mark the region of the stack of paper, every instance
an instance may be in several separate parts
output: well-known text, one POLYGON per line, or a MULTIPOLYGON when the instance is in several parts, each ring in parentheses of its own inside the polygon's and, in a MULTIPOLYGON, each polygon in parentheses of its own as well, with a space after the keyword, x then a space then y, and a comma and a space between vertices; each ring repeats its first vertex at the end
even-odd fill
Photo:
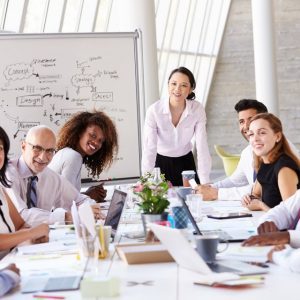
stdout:
POLYGON ((213 273, 212 275, 206 276, 200 276, 198 280, 193 283, 197 285, 220 286, 244 286, 260 284, 264 283, 264 277, 255 275, 253 276, 241 276, 229 273, 213 273))

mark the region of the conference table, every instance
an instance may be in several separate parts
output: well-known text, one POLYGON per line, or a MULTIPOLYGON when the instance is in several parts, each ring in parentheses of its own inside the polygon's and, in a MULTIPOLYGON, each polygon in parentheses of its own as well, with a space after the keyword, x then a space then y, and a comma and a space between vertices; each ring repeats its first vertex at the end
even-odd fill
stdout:
MULTIPOLYGON (((175 262, 128 265, 120 259, 114 249, 113 243, 110 249, 110 256, 105 259, 98 260, 96 269, 90 263, 84 277, 92 276, 105 277, 117 277, 120 281, 120 292, 119 296, 111 298, 107 297, 82 298, 80 291, 56 292, 39 292, 31 294, 22 294, 20 287, 15 288, 12 292, 6 295, 3 299, 34 299, 32 295, 46 295, 54 297, 60 296, 66 299, 114 299, 127 300, 141 299, 145 300, 160 299, 165 300, 208 299, 214 300, 235 299, 243 300, 264 299, 281 300, 284 298, 298 298, 295 295, 300 279, 300 274, 296 274, 286 269, 270 264, 263 284, 244 287, 213 287, 193 284, 199 276, 199 274, 180 267, 175 262)), ((1 266, 11 262, 15 262, 21 270, 22 278, 23 283, 27 276, 33 274, 37 275, 49 272, 57 275, 64 274, 81 274, 85 263, 84 259, 78 260, 78 254, 74 253, 69 254, 41 256, 37 255, 21 255, 14 251, 3 259, 1 266)), ((125 223, 120 226, 119 234, 114 243, 133 242, 125 237, 123 233, 138 229, 139 224, 134 224, 125 223)), ((51 240, 68 237, 65 242, 72 241, 72 235, 67 228, 60 228, 51 231, 51 240)), ((261 213, 254 213, 254 217, 252 221, 256 223, 261 213)), ((209 205, 222 207, 222 203, 217 202, 209 205)), ((226 209, 228 210, 228 205, 225 205, 226 209)))

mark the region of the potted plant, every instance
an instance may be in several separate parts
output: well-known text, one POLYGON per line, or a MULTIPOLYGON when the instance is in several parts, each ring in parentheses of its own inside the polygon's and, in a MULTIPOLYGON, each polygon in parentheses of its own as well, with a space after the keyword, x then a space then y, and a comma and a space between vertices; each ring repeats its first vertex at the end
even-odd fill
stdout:
POLYGON ((167 195, 169 187, 169 182, 166 180, 164 175, 160 173, 159 169, 155 167, 154 174, 148 173, 141 177, 137 184, 133 188, 133 193, 138 196, 139 200, 138 205, 142 213, 142 218, 144 229, 146 234, 146 224, 150 222, 165 221, 167 220, 168 214, 166 211, 170 203, 167 198, 167 195))

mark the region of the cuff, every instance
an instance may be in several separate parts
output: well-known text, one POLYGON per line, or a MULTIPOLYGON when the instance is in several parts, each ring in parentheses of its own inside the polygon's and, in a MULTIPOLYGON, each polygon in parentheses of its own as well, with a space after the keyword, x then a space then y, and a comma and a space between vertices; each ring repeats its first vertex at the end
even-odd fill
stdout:
POLYGON ((300 234, 299 230, 288 230, 288 231, 290 235, 290 246, 294 248, 299 248, 300 246, 300 234))
POLYGON ((210 183, 210 179, 209 176, 199 173, 199 171, 197 172, 200 182, 200 184, 205 184, 210 183))
POLYGON ((19 275, 11 270, 5 269, 6 270, 1 271, 5 274, 9 276, 12 280, 14 284, 14 286, 18 285, 20 282, 20 275, 19 275))
POLYGON ((285 247, 287 248, 280 251, 274 251, 272 255, 272 259, 274 263, 280 266, 284 267, 288 267, 288 261, 287 261, 289 256, 290 256, 292 249, 288 246, 285 247))
POLYGON ((64 224, 65 222, 65 216, 66 210, 62 208, 57 208, 52 212, 51 213, 49 219, 49 224, 53 224, 57 222, 59 222, 59 224, 64 224))

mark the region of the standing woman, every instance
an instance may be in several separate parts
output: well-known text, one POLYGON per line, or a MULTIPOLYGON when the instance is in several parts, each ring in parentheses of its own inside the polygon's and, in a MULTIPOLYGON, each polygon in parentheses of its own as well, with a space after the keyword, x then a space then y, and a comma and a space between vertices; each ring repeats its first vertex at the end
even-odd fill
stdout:
POLYGON ((147 111, 144 127, 144 134, 142 164, 142 169, 143 173, 152 171, 154 167, 160 167, 161 171, 174 186, 179 186, 183 185, 181 173, 184 170, 194 170, 196 173, 196 181, 204 184, 209 182, 209 176, 211 169, 211 159, 208 148, 206 132, 206 116, 203 106, 198 102, 193 100, 196 98, 193 92, 197 84, 191 71, 184 67, 179 67, 171 72, 168 81, 168 89, 169 99, 160 100, 151 105, 147 111), (198 170, 197 170, 193 156, 192 149, 193 146, 192 141, 193 136, 195 139, 197 152, 198 170))
MULTIPOLYGON (((118 135, 114 123, 104 112, 96 111, 94 112, 79 112, 72 117, 64 124, 59 133, 57 144, 57 152, 49 165, 50 168, 67 179, 80 191, 81 187, 81 168, 84 163, 92 177, 99 176, 103 170, 107 168, 111 165, 118 150, 118 135)), ((97 202, 103 201, 106 196, 106 191, 103 187, 103 183, 96 186, 91 186, 85 193, 97 202)))
POLYGON ((249 127, 249 141, 252 147, 254 154, 254 167, 257 174, 257 178, 252 191, 252 195, 245 195, 242 201, 243 205, 252 210, 262 210, 266 211, 295 194, 300 187, 300 164, 299 160, 292 151, 286 138, 283 133, 281 121, 277 117, 270 113, 262 113, 256 115, 251 119, 249 127))

